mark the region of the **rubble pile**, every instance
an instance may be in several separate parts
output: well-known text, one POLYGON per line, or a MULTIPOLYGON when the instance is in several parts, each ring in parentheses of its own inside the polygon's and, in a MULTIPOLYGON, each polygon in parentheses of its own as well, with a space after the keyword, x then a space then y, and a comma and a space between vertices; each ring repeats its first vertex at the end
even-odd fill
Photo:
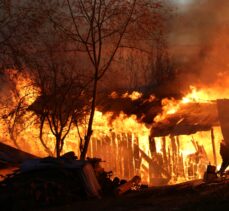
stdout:
POLYGON ((110 196, 114 196, 117 193, 116 189, 120 187, 122 191, 120 195, 130 190, 134 185, 138 185, 140 181, 140 178, 127 182, 118 178, 111 179, 112 172, 105 172, 103 168, 100 165, 101 159, 97 158, 89 158, 86 161, 78 160, 72 151, 59 158, 48 157, 39 159, 40 158, 28 160, 22 163, 19 169, 12 174, 7 175, 4 180, 0 184, 0 197, 1 207, 2 207, 8 210, 25 210, 29 209, 56 206, 67 204, 74 202, 79 201, 110 196), (125 184, 125 188, 121 186, 125 184))

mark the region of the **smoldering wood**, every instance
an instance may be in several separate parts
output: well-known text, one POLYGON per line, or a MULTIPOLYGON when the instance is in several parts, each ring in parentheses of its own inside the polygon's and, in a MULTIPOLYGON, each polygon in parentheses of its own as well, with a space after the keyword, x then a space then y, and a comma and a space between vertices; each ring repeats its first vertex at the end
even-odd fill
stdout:
POLYGON ((136 186, 140 183, 141 179, 139 176, 134 176, 133 178, 124 184, 119 186, 115 191, 116 195, 121 195, 128 191, 129 190, 134 186, 136 186))

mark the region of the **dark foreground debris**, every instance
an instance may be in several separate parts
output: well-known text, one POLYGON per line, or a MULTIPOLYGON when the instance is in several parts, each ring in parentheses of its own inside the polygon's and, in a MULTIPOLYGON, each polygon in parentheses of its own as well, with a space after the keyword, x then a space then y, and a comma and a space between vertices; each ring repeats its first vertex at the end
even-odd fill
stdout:
POLYGON ((201 180, 194 181, 188 182, 181 184, 169 186, 153 187, 145 189, 141 189, 138 191, 127 194, 117 198, 104 198, 101 200, 79 201, 69 205, 47 209, 43 209, 46 211, 56 211, 89 210, 98 211, 102 210, 111 211, 167 211, 173 210, 176 211, 178 210, 191 211, 207 211, 211 210, 214 211, 229 210, 229 180, 225 180, 214 183, 206 183, 201 180))
POLYGON ((219 178, 215 172, 215 167, 209 165, 203 180, 190 181, 182 184, 149 188, 140 186, 140 179, 137 175, 129 181, 121 180, 118 178, 111 179, 112 172, 105 172, 103 168, 99 165, 101 159, 97 158, 88 159, 87 161, 78 161, 72 152, 58 159, 49 157, 42 159, 34 159, 23 163, 20 168, 13 174, 7 176, 0 184, 0 198, 1 210, 13 210, 17 211, 36 210, 105 210, 183 210, 229 210, 229 180, 227 175, 219 178))
POLYGON ((111 179, 112 172, 106 172, 100 165, 101 159, 97 158, 89 158, 86 161, 78 160, 72 151, 64 155, 59 159, 51 157, 42 158, 37 158, 25 161, 20 166, 14 173, 7 175, 4 180, 0 184, 0 196, 1 210, 33 210, 39 208, 47 208, 70 204, 77 201, 86 201, 94 199, 100 199, 106 197, 114 197, 116 192, 120 195, 130 191, 132 187, 140 182, 140 177, 134 177, 131 181, 127 182, 123 180, 111 179), (117 188, 121 186, 121 190, 117 188))

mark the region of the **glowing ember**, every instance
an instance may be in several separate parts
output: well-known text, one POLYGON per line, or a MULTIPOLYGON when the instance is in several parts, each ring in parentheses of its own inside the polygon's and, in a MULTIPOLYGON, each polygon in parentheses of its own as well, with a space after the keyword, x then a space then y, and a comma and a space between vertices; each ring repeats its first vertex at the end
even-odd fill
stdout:
MULTIPOLYGON (((120 96, 119 95, 117 92, 112 92, 110 95, 110 97, 114 99, 121 98, 128 98, 132 100, 132 101, 140 99, 142 97, 142 93, 135 91, 134 91, 130 94, 127 92, 123 94, 120 96)), ((150 101, 151 100, 153 100, 151 95, 150 101)))
POLYGON ((133 91, 130 95, 127 91, 126 93, 122 95, 122 98, 129 98, 134 101, 135 100, 136 100, 142 97, 142 93, 136 92, 138 91, 133 91))

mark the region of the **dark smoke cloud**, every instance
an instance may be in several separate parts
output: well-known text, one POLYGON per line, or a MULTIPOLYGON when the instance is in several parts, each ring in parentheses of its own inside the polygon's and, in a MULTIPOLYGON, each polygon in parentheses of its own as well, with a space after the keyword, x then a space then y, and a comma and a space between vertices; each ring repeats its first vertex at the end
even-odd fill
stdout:
POLYGON ((109 111, 114 111, 114 117, 122 111, 129 115, 133 114, 137 115, 138 120, 150 124, 156 114, 161 111, 160 99, 164 97, 170 97, 181 98, 183 93, 184 94, 190 91, 190 85, 194 85, 198 87, 215 87, 224 89, 225 85, 229 87, 229 6, 229 0, 222 0, 218 1, 214 0, 190 0, 185 4, 175 4, 176 0, 171 0, 177 8, 171 21, 171 31, 169 35, 169 44, 170 52, 172 56, 172 60, 175 64, 176 72, 176 76, 174 80, 168 81, 160 86, 151 88, 148 93, 144 92, 146 98, 152 93, 156 95, 159 100, 152 103, 147 102, 143 99, 133 102, 127 99, 107 99, 100 105, 100 109, 104 112, 109 111), (141 118, 144 116, 150 118, 141 118), (154 107, 154 110, 150 109, 154 107))
POLYGON ((177 8, 176 15, 172 27, 172 32, 170 38, 171 51, 173 55, 173 59, 178 63, 178 68, 180 76, 179 79, 184 81, 183 84, 185 86, 199 84, 205 84, 209 86, 217 80, 223 75, 229 75, 228 60, 229 62, 229 40, 228 36, 229 32, 229 1, 225 0, 216 1, 214 0, 192 0, 183 8, 177 8))

